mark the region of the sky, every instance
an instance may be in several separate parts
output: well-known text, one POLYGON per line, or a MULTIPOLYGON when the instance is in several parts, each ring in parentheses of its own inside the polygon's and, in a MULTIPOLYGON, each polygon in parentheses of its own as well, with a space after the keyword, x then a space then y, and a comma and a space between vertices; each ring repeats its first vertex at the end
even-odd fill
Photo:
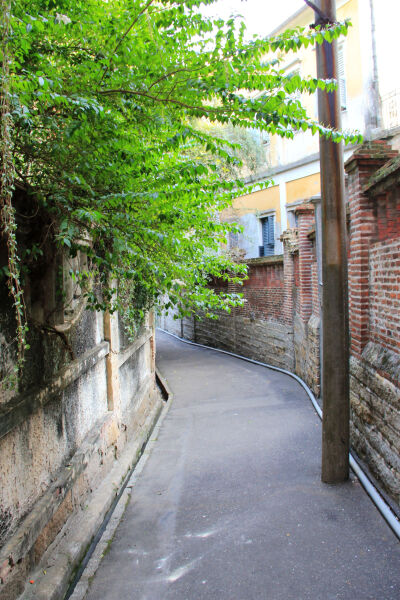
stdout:
POLYGON ((304 0, 219 0, 218 2, 207 9, 206 14, 227 18, 233 13, 240 13, 245 19, 247 28, 249 34, 257 34, 264 37, 300 8, 305 5, 304 0))

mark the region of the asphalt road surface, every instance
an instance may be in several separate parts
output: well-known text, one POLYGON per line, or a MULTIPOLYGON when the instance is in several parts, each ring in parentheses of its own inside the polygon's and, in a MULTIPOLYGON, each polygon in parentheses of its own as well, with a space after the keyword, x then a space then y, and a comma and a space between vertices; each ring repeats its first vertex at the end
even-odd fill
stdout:
POLYGON ((131 500, 108 551, 95 576, 87 596, 90 600, 400 600, 400 545, 355 478, 344 484, 332 486, 320 482, 321 424, 302 388, 290 377, 217 352, 188 345, 163 333, 158 333, 157 361, 174 394, 172 405, 161 427, 157 442, 133 491, 131 500))

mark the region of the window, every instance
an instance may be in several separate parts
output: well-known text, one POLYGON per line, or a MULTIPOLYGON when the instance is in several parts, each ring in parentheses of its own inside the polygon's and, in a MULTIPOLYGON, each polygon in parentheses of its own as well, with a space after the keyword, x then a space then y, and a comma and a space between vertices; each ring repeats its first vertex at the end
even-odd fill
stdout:
POLYGON ((274 216, 272 215, 261 219, 262 233, 262 240, 263 246, 260 246, 259 251, 260 256, 267 256, 274 255, 275 243, 275 237, 274 216))
POLYGON ((288 226, 290 228, 297 228, 298 224, 298 217, 297 213, 293 210, 287 210, 287 214, 288 226))
POLYGON ((337 64, 339 90, 341 110, 346 110, 347 106, 347 90, 345 72, 345 60, 344 45, 342 44, 338 46, 338 66, 337 64))

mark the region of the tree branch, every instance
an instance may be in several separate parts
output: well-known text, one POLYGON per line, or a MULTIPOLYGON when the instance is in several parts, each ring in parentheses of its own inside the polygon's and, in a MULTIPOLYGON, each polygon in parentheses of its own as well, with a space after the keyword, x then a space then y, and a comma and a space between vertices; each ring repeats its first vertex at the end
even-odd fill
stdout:
POLYGON ((186 68, 182 67, 175 70, 164 75, 158 79, 153 82, 149 87, 149 91, 154 85, 156 85, 162 81, 178 73, 183 72, 189 72, 201 70, 204 66, 203 64, 202 66, 195 68, 186 68))
MULTIPOLYGON (((112 53, 114 55, 118 48, 119 48, 123 41, 132 29, 139 19, 147 10, 154 1, 155 0, 149 0, 144 7, 135 18, 131 24, 125 32, 117 43, 112 53)), ((112 58, 111 58, 108 65, 104 71, 99 83, 100 86, 104 79, 106 74, 111 66, 112 58)))
POLYGON ((157 102, 174 104, 181 107, 201 111, 205 113, 216 112, 223 112, 223 109, 212 107, 193 106, 175 99, 157 97, 147 93, 138 91, 120 88, 108 90, 98 90, 98 94, 104 95, 123 94, 134 95, 144 97, 157 102))

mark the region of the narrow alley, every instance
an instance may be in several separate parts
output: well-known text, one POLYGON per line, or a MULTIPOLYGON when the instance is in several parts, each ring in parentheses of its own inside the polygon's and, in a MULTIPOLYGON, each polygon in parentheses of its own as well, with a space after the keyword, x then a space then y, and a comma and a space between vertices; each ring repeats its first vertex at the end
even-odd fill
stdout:
POLYGON ((218 352, 187 344, 158 331, 157 362, 173 393, 172 403, 160 429, 154 448, 132 491, 131 500, 87 593, 86 600, 264 600, 397 600, 400 596, 400 545, 354 476, 347 484, 331 486, 320 483, 320 450, 321 424, 303 389, 290 377, 218 352))

